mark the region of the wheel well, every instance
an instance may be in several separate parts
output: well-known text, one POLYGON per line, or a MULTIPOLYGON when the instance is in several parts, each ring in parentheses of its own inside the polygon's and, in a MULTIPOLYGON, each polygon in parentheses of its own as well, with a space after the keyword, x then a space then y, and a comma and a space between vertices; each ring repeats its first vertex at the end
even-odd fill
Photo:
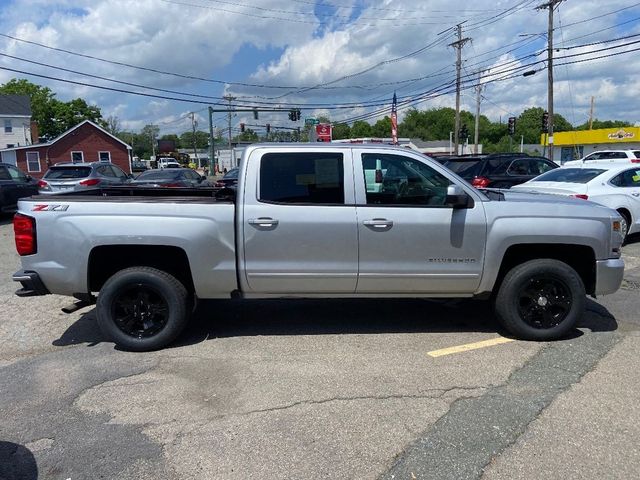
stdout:
POLYGON ((630 221, 634 220, 632 218, 632 216, 629 210, 625 208, 620 208, 616 210, 620 213, 620 214, 625 216, 625 218, 628 222, 629 223, 628 227, 631 228, 630 221))
POLYGON ((543 258, 559 260, 571 266, 578 274, 581 278, 585 287, 587 294, 593 294, 595 291, 595 281, 596 277, 595 266, 595 254, 591 247, 581 245, 559 244, 524 244, 520 245, 514 245, 508 248, 503 258, 494 290, 494 294, 497 292, 506 274, 514 267, 530 260, 543 258))
POLYGON ((170 246, 142 245, 110 245, 96 247, 90 252, 88 268, 88 282, 90 291, 95 292, 100 290, 107 279, 117 272, 123 269, 136 266, 143 266, 152 267, 169 273, 182 283, 190 294, 194 292, 194 285, 187 255, 181 248, 170 246))

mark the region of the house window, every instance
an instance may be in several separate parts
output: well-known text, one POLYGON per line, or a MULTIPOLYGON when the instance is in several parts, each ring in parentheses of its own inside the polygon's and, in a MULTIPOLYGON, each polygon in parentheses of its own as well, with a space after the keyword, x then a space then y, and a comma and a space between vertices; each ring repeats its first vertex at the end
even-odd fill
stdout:
POLYGON ((16 146, 13 144, 7 144, 7 148, 13 148, 16 146))
POLYGON ((111 161, 110 152, 108 151, 103 151, 99 152, 99 161, 105 162, 109 162, 111 161))
POLYGON ((41 167, 39 155, 39 152, 26 152, 27 166, 27 172, 41 172, 41 167))
POLYGON ((5 133, 12 133, 12 124, 11 119, 5 119, 4 122, 4 129, 5 133))
POLYGON ((72 151, 71 153, 71 157, 72 163, 82 163, 84 160, 82 151, 72 151))

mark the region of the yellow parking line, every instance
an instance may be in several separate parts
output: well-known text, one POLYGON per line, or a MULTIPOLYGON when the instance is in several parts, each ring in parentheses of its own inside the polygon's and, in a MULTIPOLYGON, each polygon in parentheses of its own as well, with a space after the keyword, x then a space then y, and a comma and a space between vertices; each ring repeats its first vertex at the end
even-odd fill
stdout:
POLYGON ((513 339, 502 337, 498 337, 493 339, 472 343, 452 347, 431 351, 426 354, 432 357, 438 357, 483 348, 506 343, 514 341, 513 339))

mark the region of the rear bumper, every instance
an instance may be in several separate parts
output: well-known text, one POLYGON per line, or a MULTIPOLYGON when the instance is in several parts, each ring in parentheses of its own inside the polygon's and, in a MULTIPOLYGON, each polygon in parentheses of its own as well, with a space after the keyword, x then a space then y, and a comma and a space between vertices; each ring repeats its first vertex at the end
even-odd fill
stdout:
POLYGON ((596 278, 595 295, 603 295, 615 293, 620 288, 624 274, 624 263, 622 259, 609 259, 596 261, 596 278))
POLYGON ((21 283, 22 287, 15 292, 16 295, 22 297, 34 296, 50 294, 50 293, 36 272, 23 270, 13 273, 12 280, 21 283))

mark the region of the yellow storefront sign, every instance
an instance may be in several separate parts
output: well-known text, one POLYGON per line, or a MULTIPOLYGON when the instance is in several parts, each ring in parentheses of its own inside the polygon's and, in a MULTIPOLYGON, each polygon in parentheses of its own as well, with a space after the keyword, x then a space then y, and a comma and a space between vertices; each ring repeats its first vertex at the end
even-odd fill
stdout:
MULTIPOLYGON (((584 145, 593 144, 622 144, 632 142, 640 142, 640 127, 623 127, 617 128, 587 130, 560 132, 554 132, 554 146, 560 146, 584 145)), ((546 134, 541 134, 541 145, 545 145, 547 142, 546 134)))

